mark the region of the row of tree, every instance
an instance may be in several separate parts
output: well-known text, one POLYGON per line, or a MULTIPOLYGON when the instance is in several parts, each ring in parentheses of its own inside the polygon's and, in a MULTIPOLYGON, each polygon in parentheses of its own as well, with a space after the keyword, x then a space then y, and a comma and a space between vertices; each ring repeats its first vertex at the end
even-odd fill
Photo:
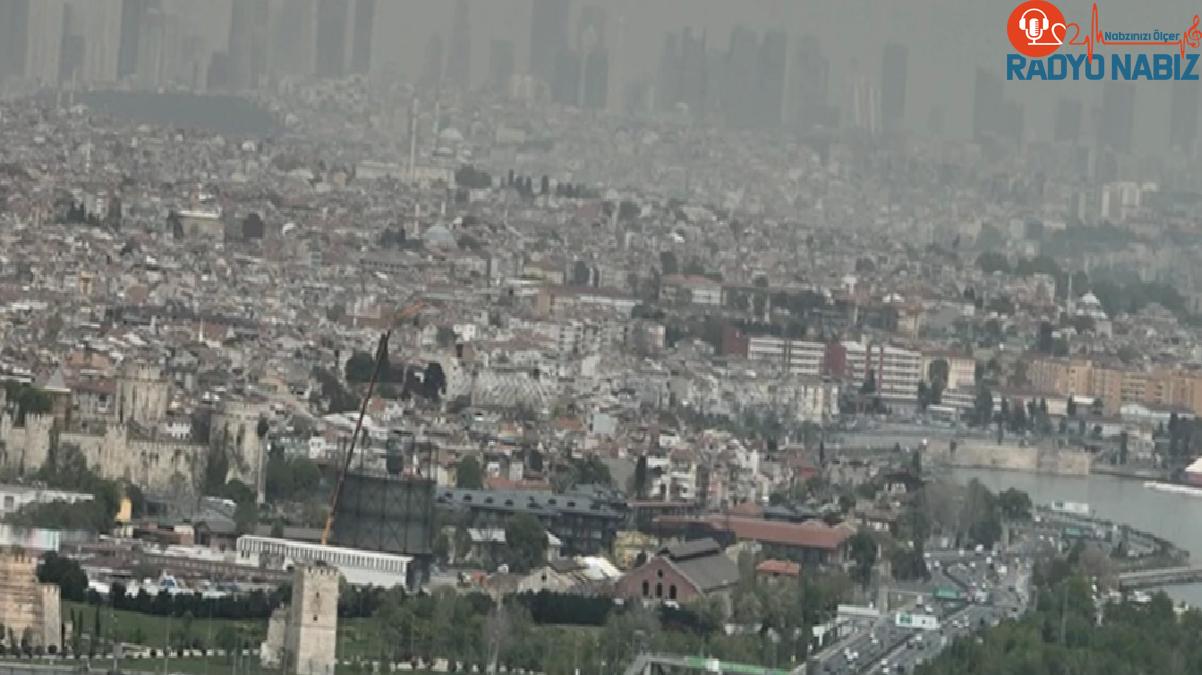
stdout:
POLYGON ((141 490, 136 486, 102 478, 88 467, 81 450, 73 444, 60 444, 53 440, 46 462, 32 477, 52 488, 78 492, 93 495, 93 500, 73 503, 62 502, 32 503, 7 516, 5 521, 18 526, 68 530, 80 530, 103 533, 108 533, 119 510, 123 497, 129 497, 135 517, 142 514, 144 506, 144 498, 141 490))
MULTIPOLYGON (((384 398, 398 398, 406 399, 414 394, 428 400, 438 401, 446 391, 446 377, 441 364, 436 361, 429 362, 423 369, 412 365, 401 364, 393 365, 386 356, 380 368, 378 393, 384 398)), ((353 384, 364 384, 369 381, 376 368, 375 358, 367 352, 356 351, 347 362, 345 369, 346 380, 353 384)))

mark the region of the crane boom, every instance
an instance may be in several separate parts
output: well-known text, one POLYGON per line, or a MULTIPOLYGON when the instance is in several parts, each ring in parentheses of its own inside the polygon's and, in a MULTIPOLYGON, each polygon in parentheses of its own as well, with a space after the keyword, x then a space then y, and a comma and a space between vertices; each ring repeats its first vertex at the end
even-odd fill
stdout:
POLYGON ((387 331, 380 338, 375 358, 375 365, 368 384, 368 388, 361 405, 360 411, 349 447, 339 472, 334 490, 331 497, 330 507, 322 534, 321 545, 328 545, 337 510, 339 500, 347 474, 349 470, 360 435, 367 408, 382 368, 387 359, 388 343, 392 331, 387 331))
MULTIPOLYGON (((360 411, 348 451, 339 472, 334 490, 331 496, 329 512, 322 532, 321 545, 326 546, 329 542, 346 476, 349 471, 357 443, 360 437, 367 408, 382 369, 388 358, 388 343, 393 331, 389 330, 381 336, 377 349, 373 371, 368 384, 368 389, 362 402, 360 411)), ((420 300, 411 303, 397 312, 394 318, 394 326, 414 318, 427 305, 420 300)), ((408 376, 408 368, 406 368, 405 380, 408 376)))

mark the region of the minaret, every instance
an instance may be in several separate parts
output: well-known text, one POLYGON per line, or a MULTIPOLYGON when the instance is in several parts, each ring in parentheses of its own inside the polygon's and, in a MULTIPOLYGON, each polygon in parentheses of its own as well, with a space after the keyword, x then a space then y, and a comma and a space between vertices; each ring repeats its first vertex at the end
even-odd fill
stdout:
POLYGON ((408 170, 408 177, 410 181, 414 181, 416 176, 416 161, 418 126, 417 121, 418 115, 419 101, 417 97, 414 97, 411 102, 410 111, 410 124, 409 133, 410 139, 408 170))
POLYGON ((1066 301, 1066 307, 1069 315, 1073 315, 1075 307, 1075 298, 1073 290, 1073 277, 1074 275, 1071 271, 1068 275, 1068 281, 1066 301))

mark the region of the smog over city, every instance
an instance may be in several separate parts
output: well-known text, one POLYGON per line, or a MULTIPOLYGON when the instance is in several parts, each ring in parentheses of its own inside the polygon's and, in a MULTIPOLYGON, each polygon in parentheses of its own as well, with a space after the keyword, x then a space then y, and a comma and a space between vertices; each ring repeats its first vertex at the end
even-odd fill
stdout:
POLYGON ((1199 125, 1202 4, 1032 0, 0 0, 0 675, 105 673, 669 675, 734 672, 761 675, 1198 675, 1202 664, 1202 190, 1199 125))

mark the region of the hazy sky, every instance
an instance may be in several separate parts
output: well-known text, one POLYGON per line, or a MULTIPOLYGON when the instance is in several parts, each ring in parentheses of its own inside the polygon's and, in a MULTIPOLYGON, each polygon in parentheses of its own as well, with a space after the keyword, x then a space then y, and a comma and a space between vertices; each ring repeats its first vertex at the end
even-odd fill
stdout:
MULTIPOLYGON (((656 77, 664 32, 686 26, 708 29, 710 48, 725 48, 730 28, 739 23, 757 29, 783 29, 793 35, 815 34, 832 63, 831 97, 836 104, 844 103, 851 79, 859 75, 879 82, 882 44, 893 40, 909 47, 906 122, 911 129, 927 130, 932 108, 940 108, 948 130, 961 135, 968 132, 975 68, 980 64, 1004 77, 1005 54, 1010 51, 1003 28, 1014 3, 994 0, 642 0, 574 0, 569 35, 573 34, 576 17, 586 3, 606 7, 609 18, 607 33, 611 48, 616 39, 618 16, 625 17, 625 48, 611 60, 611 76, 623 78, 656 77)), ((431 32, 449 34, 454 0, 380 0, 374 52, 377 63, 398 62, 408 77, 420 71, 425 44, 431 32)), ((471 0, 473 79, 480 79, 487 73, 488 43, 495 36, 514 40, 519 73, 527 68, 531 0, 471 0)), ((1006 96, 1025 103, 1027 138, 1050 137, 1052 115, 1059 97, 1079 97, 1086 105, 1086 133, 1100 103, 1101 83, 1013 83, 1005 85, 1006 96)), ((1198 8, 1180 0, 1150 3, 1112 2, 1099 4, 1103 26, 1110 30, 1184 30, 1198 8)), ((1155 145, 1167 125, 1167 100, 1172 87, 1196 87, 1198 83, 1141 83, 1137 85, 1136 138, 1155 145)), ((1090 1, 1058 2, 1067 18, 1088 25, 1090 1)))
MULTIPOLYGON (((605 32, 610 51, 611 105, 616 108, 625 83, 641 79, 652 81, 658 76, 664 33, 687 27, 707 30, 710 51, 725 51, 732 26, 785 31, 791 37, 815 35, 831 65, 829 103, 848 111, 854 82, 881 83, 882 45, 892 41, 907 46, 905 127, 927 132, 933 117, 942 118, 944 132, 962 138, 969 134, 976 67, 981 66, 1003 78, 1008 45, 1004 25, 1015 4, 1008 0, 563 0, 573 6, 568 28, 569 42, 575 42, 576 22, 583 7, 592 4, 605 8, 608 22, 605 32), (622 49, 616 47, 621 33, 622 49)), ((421 76, 429 36, 440 34, 449 51, 454 0, 377 0, 373 45, 373 71, 392 66, 410 80, 421 76)), ((528 71, 531 0, 470 0, 471 78, 478 85, 487 78, 490 41, 497 38, 513 40, 517 73, 528 71)), ((1006 98, 1023 103, 1025 139, 1040 140, 1051 136, 1053 113, 1060 98, 1078 98, 1085 106, 1083 135, 1091 138, 1101 99, 1102 82, 1012 82, 1003 85, 1006 98)), ((1195 6, 1183 0, 1158 0, 1152 3, 1115 0, 1099 4, 1104 29, 1128 31, 1184 31, 1202 4, 1195 6)), ((1195 83, 1151 83, 1136 84, 1135 141, 1153 152, 1161 150, 1167 141, 1168 101, 1173 88, 1199 86, 1195 83)), ((231 0, 163 0, 171 2, 206 39, 211 49, 226 49, 231 0)), ((1074 0, 1057 3, 1069 19, 1088 25, 1090 1, 1074 0)), ((302 0, 273 0, 284 5, 302 0)))

